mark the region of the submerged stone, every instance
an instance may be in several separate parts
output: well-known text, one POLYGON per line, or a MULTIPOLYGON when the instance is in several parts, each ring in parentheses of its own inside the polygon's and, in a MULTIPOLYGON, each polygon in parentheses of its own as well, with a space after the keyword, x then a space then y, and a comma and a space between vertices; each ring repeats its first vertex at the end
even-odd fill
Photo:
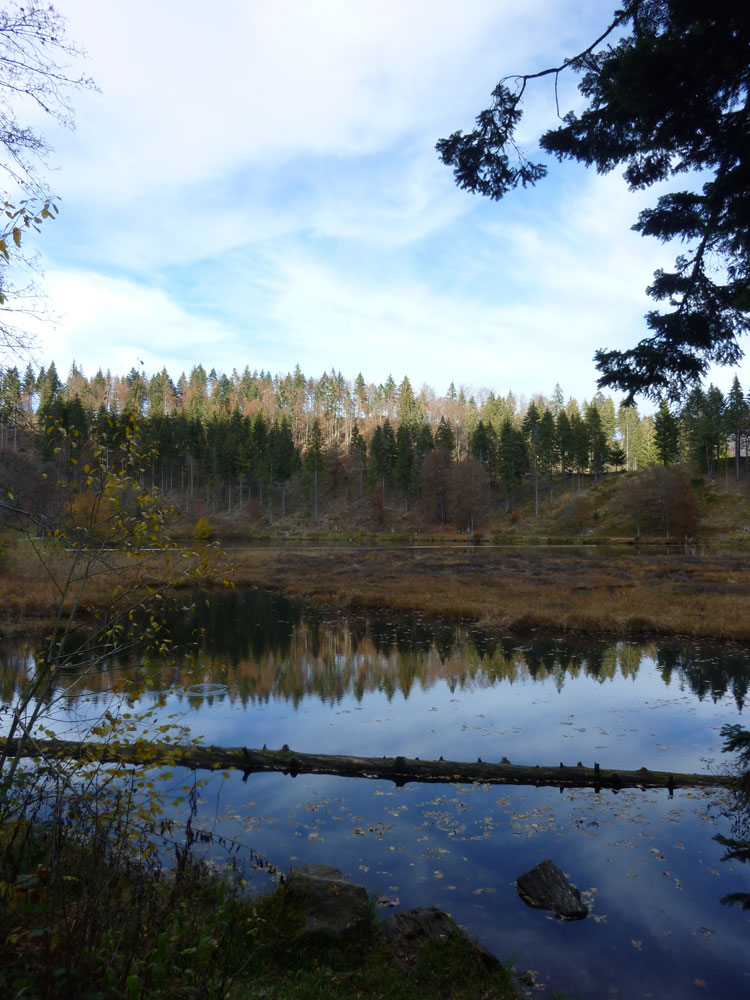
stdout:
POLYGON ((522 900, 531 907, 552 910, 561 918, 570 920, 581 919, 588 915, 588 909, 582 901, 579 890, 569 882, 565 875, 549 858, 517 878, 517 890, 522 900))

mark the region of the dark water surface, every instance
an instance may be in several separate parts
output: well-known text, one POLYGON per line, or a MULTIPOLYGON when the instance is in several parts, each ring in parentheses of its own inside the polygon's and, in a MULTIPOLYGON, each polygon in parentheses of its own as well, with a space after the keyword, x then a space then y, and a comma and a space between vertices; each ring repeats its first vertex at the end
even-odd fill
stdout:
MULTIPOLYGON (((750 893, 749 867, 728 859, 716 835, 749 837, 747 816, 734 809, 726 793, 697 791, 613 792, 410 783, 400 789, 388 782, 313 776, 253 775, 211 774, 201 791, 197 827, 238 840, 280 868, 316 860, 336 865, 378 897, 383 908, 434 904, 445 910, 503 959, 512 957, 517 968, 538 970, 536 996, 562 989, 572 997, 742 997, 750 994, 750 911, 721 902, 730 893, 750 893), (515 877, 546 857, 551 857, 583 892, 592 914, 584 921, 566 922, 525 906, 515 892, 515 877)), ((153 686, 139 704, 156 708, 154 719, 180 727, 181 736, 224 746, 289 746, 307 752, 500 760, 531 764, 594 763, 607 767, 696 771, 724 768, 719 731, 724 723, 748 724, 746 703, 750 674, 747 649, 680 642, 641 644, 534 634, 522 638, 409 619, 347 617, 259 591, 196 598, 194 609, 173 625, 178 637, 193 643, 191 657, 175 664, 152 663, 143 674, 153 686)), ((112 702, 112 684, 123 672, 145 668, 109 662, 93 677, 62 676, 53 724, 60 734, 78 734, 112 702)), ((34 670, 31 648, 6 649, 0 677, 0 700, 9 703, 20 680, 34 670)), ((172 778, 177 790, 188 776, 178 772, 172 778)))

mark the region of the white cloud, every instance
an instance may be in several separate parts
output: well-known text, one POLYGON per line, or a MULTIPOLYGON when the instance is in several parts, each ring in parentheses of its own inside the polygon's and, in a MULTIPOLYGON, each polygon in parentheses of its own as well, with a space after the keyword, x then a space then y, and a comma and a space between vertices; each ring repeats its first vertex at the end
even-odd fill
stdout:
POLYGON ((159 370, 165 365, 176 378, 183 368, 208 360, 209 356, 222 357, 235 346, 235 334, 218 321, 191 314, 161 291, 119 278, 107 278, 93 273, 57 271, 47 274, 48 289, 59 317, 55 327, 40 327, 37 334, 48 361, 54 359, 61 372, 65 372, 74 359, 90 376, 99 367, 123 374, 143 362, 145 370, 151 373, 159 370))
POLYGON ((418 133, 431 143, 446 129, 469 125, 504 68, 511 72, 559 51, 573 24, 581 24, 581 4, 561 34, 560 2, 535 0, 521 9, 487 0, 471 0, 458 6, 450 0, 357 0, 277 0, 273 3, 224 0, 212 8, 193 0, 173 0, 96 3, 91 0, 61 0, 59 7, 69 20, 69 34, 88 48, 90 71, 103 93, 78 97, 78 131, 74 140, 57 139, 73 170, 66 179, 69 192, 135 201, 150 188, 206 182, 244 166, 273 167, 300 156, 354 157, 373 154, 418 133))

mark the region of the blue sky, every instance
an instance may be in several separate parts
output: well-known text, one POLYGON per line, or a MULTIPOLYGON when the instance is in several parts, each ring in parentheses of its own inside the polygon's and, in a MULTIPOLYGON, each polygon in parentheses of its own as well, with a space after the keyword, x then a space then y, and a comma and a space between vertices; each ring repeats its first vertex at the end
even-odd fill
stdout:
MULTIPOLYGON (((165 366, 175 378, 199 362, 223 372, 248 367, 286 373, 298 362, 308 376, 335 368, 352 380, 360 370, 372 383, 408 375, 416 390, 425 382, 441 395, 450 384, 524 396, 550 394, 558 381, 566 395, 589 399, 595 390, 594 349, 630 346, 644 334, 645 289, 655 268, 672 262, 672 251, 629 231, 639 209, 655 196, 629 193, 618 173, 602 177, 575 164, 555 165, 541 185, 496 203, 459 191, 434 151, 436 139, 470 127, 501 75, 545 67, 585 46, 606 23, 612 7, 601 0, 462 0, 215 0, 58 0, 72 39, 88 51, 87 70, 102 92, 75 94, 77 129, 71 133, 43 126, 55 150, 49 184, 60 200, 60 217, 38 237, 55 326, 40 329, 38 360, 67 372, 73 358, 90 374, 100 367, 121 373, 141 364, 149 375, 165 366)), ((538 132, 556 121, 552 85, 542 80, 530 92, 520 138, 531 152, 538 132)), ((573 79, 561 86, 562 111, 578 104, 573 79)), ((727 388, 731 376, 719 371, 716 381, 727 388)))

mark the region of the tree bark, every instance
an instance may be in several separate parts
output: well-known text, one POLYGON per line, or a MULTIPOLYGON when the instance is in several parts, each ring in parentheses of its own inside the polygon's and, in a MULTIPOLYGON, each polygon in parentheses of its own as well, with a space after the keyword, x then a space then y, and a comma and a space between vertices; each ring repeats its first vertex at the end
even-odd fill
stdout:
MULTIPOLYGON (((398 786, 410 781, 429 783, 483 783, 539 786, 608 788, 667 788, 670 792, 679 787, 732 787, 738 779, 729 775, 673 773, 647 770, 604 769, 596 762, 593 768, 581 766, 545 766, 512 764, 504 758, 498 763, 485 762, 478 758, 476 762, 410 759, 403 757, 366 757, 301 753, 292 750, 286 745, 280 750, 259 749, 155 743, 144 740, 129 744, 85 743, 55 739, 26 742, 20 756, 51 759, 74 759, 84 762, 117 763, 150 766, 178 766, 193 769, 235 769, 243 771, 245 776, 257 772, 308 773, 393 780, 398 786)), ((19 741, 0 738, 0 747, 7 745, 8 758, 16 757, 19 741)))

